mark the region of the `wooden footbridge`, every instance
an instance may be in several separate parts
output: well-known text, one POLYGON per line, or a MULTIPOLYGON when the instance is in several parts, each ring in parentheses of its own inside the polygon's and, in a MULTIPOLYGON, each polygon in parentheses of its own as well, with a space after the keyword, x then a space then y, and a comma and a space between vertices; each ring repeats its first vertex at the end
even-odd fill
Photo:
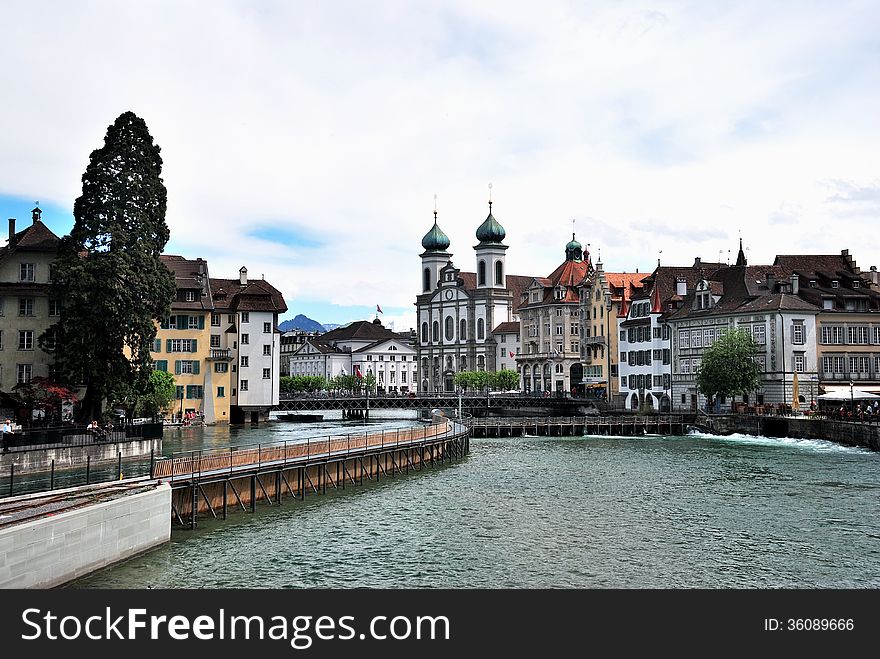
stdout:
POLYGON ((563 436, 601 435, 610 436, 679 435, 686 433, 690 418, 682 415, 617 415, 615 416, 597 416, 485 418, 473 420, 472 431, 474 437, 507 437, 528 435, 563 436))
POLYGON ((226 519, 230 508, 254 512, 258 501, 263 500, 269 505, 282 505, 285 494, 300 501, 308 495, 326 493, 328 488, 344 489, 346 484, 357 485, 406 472, 428 468, 461 459, 468 453, 471 421, 446 420, 425 426, 376 432, 332 436, 280 443, 249 445, 216 450, 180 453, 156 461, 152 469, 153 478, 168 481, 172 487, 172 520, 184 527, 195 528, 200 515, 226 519))

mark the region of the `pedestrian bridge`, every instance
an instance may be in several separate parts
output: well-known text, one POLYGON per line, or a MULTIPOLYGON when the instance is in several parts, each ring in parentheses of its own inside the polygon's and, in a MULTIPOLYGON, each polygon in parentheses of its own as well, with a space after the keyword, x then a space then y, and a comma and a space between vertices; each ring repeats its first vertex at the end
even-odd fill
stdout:
POLYGON ((590 399, 542 397, 515 394, 505 395, 459 395, 451 393, 439 393, 392 396, 294 396, 282 394, 279 404, 270 409, 276 412, 287 412, 325 410, 359 411, 381 409, 458 409, 459 404, 463 411, 473 413, 478 410, 505 409, 525 409, 548 410, 561 415, 577 413, 577 409, 590 406, 604 409, 604 404, 590 399))

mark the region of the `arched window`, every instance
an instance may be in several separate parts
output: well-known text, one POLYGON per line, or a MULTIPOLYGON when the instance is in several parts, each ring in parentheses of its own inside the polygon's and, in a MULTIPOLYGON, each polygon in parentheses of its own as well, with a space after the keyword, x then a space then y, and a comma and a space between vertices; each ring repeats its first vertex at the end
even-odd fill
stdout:
POLYGON ((427 292, 431 287, 431 277, 429 268, 425 268, 423 274, 423 290, 427 292))
POLYGON ((477 322, 477 339, 484 339, 485 329, 484 321, 481 317, 477 322))
POLYGON ((421 328, 421 342, 424 344, 428 343, 428 326, 427 322, 423 322, 421 328))
POLYGON ((439 341, 440 337, 439 336, 439 321, 433 321, 432 328, 432 341, 435 342, 439 341))
POLYGON ((453 340, 454 332, 454 321, 451 316, 447 316, 445 320, 445 340, 449 341, 453 340))
POLYGON ((467 323, 465 319, 460 320, 459 336, 459 340, 464 342, 467 338, 467 323))
POLYGON ((503 269, 502 262, 499 260, 495 262, 495 285, 501 286, 503 282, 503 269))
POLYGON ((486 266, 485 261, 480 260, 478 264, 478 285, 486 285, 486 266))
POLYGON ((485 369, 485 358, 482 354, 477 357, 477 366, 479 371, 484 371, 485 369))
POLYGON ((460 358, 460 370, 462 371, 466 371, 467 369, 467 359, 466 355, 462 355, 460 358))

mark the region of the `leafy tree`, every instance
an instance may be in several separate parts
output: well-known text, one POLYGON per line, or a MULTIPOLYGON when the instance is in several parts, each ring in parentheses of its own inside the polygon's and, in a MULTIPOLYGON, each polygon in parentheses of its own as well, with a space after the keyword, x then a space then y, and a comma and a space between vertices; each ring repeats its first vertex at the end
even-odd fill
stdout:
POLYGON ((731 396, 755 390, 760 385, 760 370, 756 361, 757 346, 749 333, 742 330, 733 330, 727 332, 710 347, 704 351, 700 369, 696 376, 697 388, 709 399, 719 396, 731 396))
POLYGON ((81 418, 98 418, 105 399, 114 398, 127 389, 145 391, 152 370, 150 348, 157 332, 156 321, 168 315, 176 291, 174 279, 159 257, 170 235, 165 219, 167 193, 161 177, 162 159, 144 120, 126 111, 108 128, 103 147, 93 151, 82 179, 82 195, 74 202, 74 226, 69 236, 62 237, 53 270, 53 296, 65 302, 60 320, 39 338, 41 347, 54 354, 57 373, 67 383, 87 386, 80 412, 81 418))
POLYGON ((159 371, 155 370, 150 373, 147 387, 141 402, 140 408, 144 416, 156 416, 160 411, 169 407, 176 398, 176 386, 174 376, 166 371, 159 371))
POLYGON ((517 389, 519 388, 519 376, 517 372, 509 369, 504 369, 490 374, 490 387, 495 390, 506 391, 517 389))
POLYGON ((362 385, 365 390, 369 392, 375 392, 376 388, 377 381, 375 375, 371 373, 369 373, 362 378, 362 385))

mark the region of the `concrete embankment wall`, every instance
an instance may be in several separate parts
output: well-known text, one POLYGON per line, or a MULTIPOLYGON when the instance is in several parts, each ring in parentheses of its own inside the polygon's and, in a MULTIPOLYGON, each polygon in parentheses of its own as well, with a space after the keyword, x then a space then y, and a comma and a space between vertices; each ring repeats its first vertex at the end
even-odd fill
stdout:
POLYGON ((143 491, 10 526, 0 529, 0 588, 48 588, 57 586, 170 541, 171 527, 169 513, 171 506, 171 487, 163 483, 143 491))
POLYGON ((821 439, 851 446, 857 446, 880 451, 880 425, 846 422, 823 419, 778 417, 772 416, 726 415, 711 418, 713 430, 720 433, 738 433, 776 437, 788 437, 810 439, 821 439))
POLYGON ((123 460, 148 457, 152 449, 157 457, 161 455, 162 439, 144 439, 122 442, 98 443, 89 445, 13 451, 0 455, 0 474, 7 475, 13 463, 17 474, 49 471, 53 459, 57 469, 85 467, 88 459, 92 465, 118 460, 120 453, 123 460))

